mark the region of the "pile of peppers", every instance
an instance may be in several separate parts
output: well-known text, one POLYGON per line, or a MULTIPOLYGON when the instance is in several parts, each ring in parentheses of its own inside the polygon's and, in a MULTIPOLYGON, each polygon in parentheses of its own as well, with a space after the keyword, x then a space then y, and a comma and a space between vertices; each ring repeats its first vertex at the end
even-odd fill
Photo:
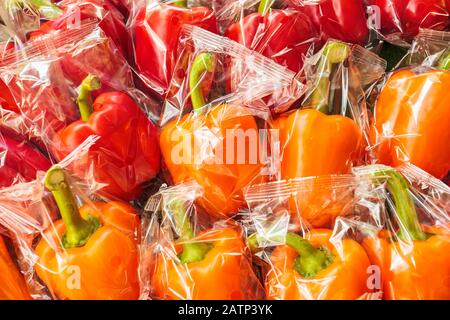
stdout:
POLYGON ((0 300, 128 300, 147 299, 170 300, 450 300, 450 95, 450 0, 268 0, 255 1, 5 0, 0 5, 0 300), (257 72, 290 76, 291 84, 278 83, 257 72), (382 57, 395 60, 389 73, 382 57), (413 167, 414 184, 404 169, 413 167), (219 45, 233 40, 236 46, 219 45), (244 74, 248 66, 255 74, 244 74))

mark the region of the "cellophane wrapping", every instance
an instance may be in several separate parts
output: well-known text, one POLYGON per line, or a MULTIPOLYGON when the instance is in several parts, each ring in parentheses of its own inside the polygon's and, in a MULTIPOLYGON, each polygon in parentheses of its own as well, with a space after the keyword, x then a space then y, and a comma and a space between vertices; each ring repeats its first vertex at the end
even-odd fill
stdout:
POLYGON ((140 221, 137 211, 127 203, 105 199, 101 200, 93 193, 97 190, 88 181, 80 180, 70 173, 74 161, 91 147, 98 137, 92 136, 88 141, 47 173, 41 172, 40 178, 28 183, 20 183, 8 188, 3 188, 0 193, 0 223, 2 232, 13 240, 21 271, 25 278, 29 292, 34 299, 69 299, 73 300, 98 299, 137 299, 139 295, 138 268, 138 243, 140 236, 140 221), (51 194, 54 190, 49 189, 52 184, 46 175, 55 170, 64 173, 64 187, 68 188, 73 197, 73 203, 69 201, 64 204, 51 194), (83 223, 95 223, 95 228, 84 241, 73 246, 68 234, 68 230, 80 228, 80 218, 83 223), (63 214, 67 208, 81 212, 81 217, 68 219, 68 215, 63 214))
POLYGON ((249 300, 260 299, 264 297, 264 292, 252 268, 252 262, 250 252, 246 246, 242 229, 233 220, 223 221, 217 221, 210 225, 204 223, 201 217, 202 213, 195 204, 196 199, 202 196, 202 188, 193 181, 167 188, 164 185, 160 191, 149 199, 145 208, 142 219, 141 259, 139 269, 139 273, 141 281, 141 299, 188 300, 210 299, 237 300, 249 300))

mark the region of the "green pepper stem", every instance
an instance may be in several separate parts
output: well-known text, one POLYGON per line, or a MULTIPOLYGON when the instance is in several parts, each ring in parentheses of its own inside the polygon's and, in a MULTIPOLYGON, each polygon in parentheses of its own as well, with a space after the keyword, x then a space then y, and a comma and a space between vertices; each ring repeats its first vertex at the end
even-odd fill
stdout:
POLYGON ((181 0, 177 1, 174 1, 172 4, 172 5, 182 7, 187 7, 187 1, 185 0, 181 0))
POLYGON ((176 201, 172 201, 169 206, 172 213, 175 225, 179 235, 179 241, 183 242, 183 249, 179 256, 181 263, 188 263, 195 262, 203 260, 207 253, 212 248, 211 244, 199 242, 194 242, 190 241, 195 235, 192 225, 186 212, 185 206, 182 202, 176 201))
POLYGON ((45 186, 52 192, 60 212, 63 221, 66 227, 66 231, 62 239, 63 248, 70 248, 83 246, 89 239, 92 234, 97 230, 100 225, 99 220, 93 217, 88 217, 87 220, 82 217, 80 213, 66 176, 64 170, 57 166, 53 166, 47 173, 45 179, 45 186))
POLYGON ((18 0, 18 3, 21 3, 25 5, 28 4, 34 9, 39 11, 42 16, 47 19, 53 19, 57 18, 62 15, 63 12, 59 7, 48 0, 18 0))
POLYGON ((441 58, 437 67, 438 69, 446 71, 450 70, 450 54, 446 54, 442 59, 441 58))
POLYGON ((191 98, 192 104, 194 111, 199 113, 202 107, 206 105, 206 102, 202 92, 201 80, 205 73, 205 72, 212 73, 214 70, 214 58, 213 54, 209 53, 201 53, 195 58, 190 72, 189 79, 189 85, 191 92, 191 98))
POLYGON ((275 1, 276 0, 261 0, 258 9, 258 13, 264 16, 264 15, 268 14, 267 13, 271 8, 275 1))
POLYGON ((334 258, 333 254, 323 247, 314 247, 310 242, 296 234, 292 233, 288 233, 286 236, 286 244, 293 249, 299 254, 295 261, 294 267, 297 272, 305 278, 308 279, 314 278, 320 271, 325 269, 333 262, 334 258))
POLYGON ((409 183, 403 176, 394 169, 383 169, 375 174, 378 176, 387 176, 387 189, 391 195, 398 219, 399 219, 399 228, 398 237, 403 240, 425 240, 427 237, 421 228, 415 207, 414 201, 409 192, 409 183))
POLYGON ((92 92, 101 88, 101 84, 100 79, 96 76, 90 74, 83 80, 79 88, 79 94, 77 100, 77 102, 81 116, 82 121, 88 121, 93 111, 93 105, 92 92))
POLYGON ((330 81, 330 75, 333 69, 333 65, 344 62, 348 57, 350 53, 350 49, 348 45, 344 43, 335 41, 329 41, 323 50, 318 66, 318 71, 321 72, 318 83, 310 99, 310 106, 315 109, 323 113, 328 114, 329 112, 329 99, 331 82, 330 81))

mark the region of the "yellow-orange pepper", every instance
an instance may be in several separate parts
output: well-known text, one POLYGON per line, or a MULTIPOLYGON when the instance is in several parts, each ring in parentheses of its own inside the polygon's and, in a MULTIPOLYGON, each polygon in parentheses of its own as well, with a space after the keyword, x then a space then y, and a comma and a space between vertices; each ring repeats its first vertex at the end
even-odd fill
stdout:
POLYGON ((54 167, 47 172, 46 181, 46 186, 53 194, 58 205, 62 218, 46 231, 36 248, 38 259, 35 265, 35 269, 37 274, 56 298, 76 300, 124 299, 137 299, 139 295, 137 238, 139 230, 139 219, 134 209, 126 203, 118 202, 99 203, 88 204, 78 208, 63 170, 58 167, 54 167))

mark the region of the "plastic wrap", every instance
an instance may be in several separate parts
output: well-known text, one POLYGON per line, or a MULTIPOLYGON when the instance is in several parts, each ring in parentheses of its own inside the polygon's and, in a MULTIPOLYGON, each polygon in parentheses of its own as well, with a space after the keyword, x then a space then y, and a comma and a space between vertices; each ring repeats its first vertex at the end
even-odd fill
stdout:
MULTIPOLYGON (((290 197, 296 196, 295 204, 299 204, 305 200, 318 208, 322 208, 324 212, 316 211, 320 214, 328 214, 328 207, 333 208, 333 201, 337 200, 344 204, 339 214, 352 213, 356 200, 352 195, 355 191, 357 183, 349 184, 349 180, 355 177, 338 176, 333 178, 335 183, 329 184, 328 197, 308 199, 304 195, 313 195, 311 191, 306 188, 295 190, 295 184, 303 183, 307 187, 306 181, 278 182, 278 186, 272 185, 261 186, 264 190, 251 190, 245 195, 251 209, 245 223, 249 246, 262 264, 264 284, 267 299, 286 300, 334 300, 379 299, 378 289, 371 284, 371 263, 369 258, 354 232, 355 222, 341 216, 328 228, 314 228, 303 218, 309 218, 310 211, 297 208, 300 220, 292 219, 290 209, 290 197)), ((326 177, 312 178, 317 186, 319 181, 326 181, 326 177)))
POLYGON ((445 49, 435 49, 438 42, 434 36, 435 30, 424 35, 423 40, 417 54, 413 53, 412 58, 419 62, 428 57, 426 52, 434 51, 434 59, 432 54, 426 64, 432 64, 436 67, 418 66, 415 62, 412 66, 395 71, 388 77, 377 99, 370 134, 370 141, 376 161, 383 164, 397 166, 403 163, 412 163, 438 178, 443 179, 447 176, 450 169, 450 153, 448 149, 448 142, 450 138, 450 133, 448 129, 449 105, 447 90, 450 79, 450 74, 447 70, 449 59, 445 49), (424 41, 428 39, 436 41, 424 41))
POLYGON ((330 40, 321 51, 306 60, 305 69, 305 76, 307 80, 307 92, 302 98, 302 108, 283 114, 274 120, 271 128, 278 130, 281 144, 281 163, 280 178, 284 180, 292 179, 301 177, 348 173, 353 165, 364 163, 364 149, 368 142, 369 118, 365 102, 366 97, 364 90, 383 76, 386 66, 386 62, 374 54, 358 46, 330 40))
POLYGON ((287 5, 303 13, 309 17, 315 27, 321 34, 322 39, 326 41, 329 39, 336 39, 342 41, 361 45, 365 45, 369 39, 369 32, 365 5, 363 0, 286 0, 287 5))
POLYGON ((44 22, 40 27, 35 29, 30 35, 31 39, 54 32, 58 30, 62 30, 79 27, 80 23, 84 20, 90 19, 97 22, 99 26, 103 31, 105 35, 111 39, 124 57, 131 57, 131 38, 125 25, 126 19, 118 9, 107 0, 64 0, 59 2, 52 9, 54 13, 47 22, 44 22))
MULTIPOLYGON (((14 239, 22 273, 25 275, 30 292, 35 299, 76 299, 80 300, 113 299, 137 299, 139 295, 138 268, 138 240, 140 236, 140 223, 136 210, 126 203, 115 201, 91 201, 87 194, 91 192, 85 185, 72 178, 67 169, 76 157, 76 152, 58 166, 53 167, 48 171, 43 179, 24 184, 18 184, 8 189, 2 189, 0 196, 0 223, 14 239), (52 205, 51 198, 55 200, 60 212, 52 205), (54 195, 48 200, 46 189, 54 195)), ((86 152, 86 148, 79 151, 86 152)))
POLYGON ((40 140, 47 144, 56 131, 77 119, 78 115, 76 104, 76 88, 89 73, 95 74, 101 78, 104 91, 110 88, 125 90, 132 86, 132 73, 122 56, 115 54, 117 49, 112 43, 92 21, 83 21, 79 28, 64 30, 30 41, 22 50, 10 51, 6 55, 0 68, 1 77, 9 88, 18 106, 10 106, 2 110, 2 117, 4 125, 13 129, 20 133, 40 140))
POLYGON ((450 26, 449 9, 446 5, 445 0, 411 0, 407 1, 403 0, 366 0, 372 16, 377 23, 373 25, 374 29, 384 38, 393 43, 404 44, 404 40, 409 41, 418 34, 420 28, 428 28, 438 30, 444 30, 450 26))
POLYGON ((169 86, 175 65, 178 59, 177 51, 180 32, 185 25, 194 25, 213 32, 217 32, 217 21, 214 13, 210 8, 201 6, 189 8, 185 7, 186 1, 168 1, 162 2, 151 0, 147 0, 136 4, 131 18, 129 24, 133 34, 135 61, 137 71, 146 86, 152 92, 163 98, 169 86))
POLYGON ((180 37, 178 62, 174 68, 174 74, 165 99, 161 120, 162 126, 170 119, 192 110, 192 101, 195 88, 193 81, 200 82, 202 93, 208 102, 223 99, 227 96, 238 96, 256 106, 268 108, 274 113, 278 113, 288 109, 303 94, 305 87, 296 77, 295 73, 256 53, 251 51, 227 38, 218 36, 201 28, 188 26, 183 29, 180 37), (214 56, 210 70, 204 71, 201 63, 196 60, 199 55, 204 53, 210 53, 214 56))
POLYGON ((251 1, 231 1, 225 6, 221 10, 218 14, 221 21, 226 27, 224 32, 225 36, 241 44, 250 49, 262 54, 267 57, 297 73, 302 69, 305 56, 311 47, 314 49, 314 45, 319 45, 319 34, 309 17, 303 13, 295 10, 287 9, 270 9, 271 1, 251 1), (258 12, 254 12, 254 6, 259 4, 258 12))
POLYGON ((213 226, 204 225, 199 218, 200 214, 194 204, 195 199, 202 196, 202 190, 197 184, 191 182, 168 188, 163 188, 147 202, 143 218, 143 236, 141 248, 140 276, 141 282, 141 299, 153 299, 178 300, 182 299, 197 300, 251 300, 265 297, 264 293, 258 280, 252 269, 250 253, 246 247, 241 229, 231 221, 216 222, 213 226))
POLYGON ((425 193, 411 184, 400 173, 389 167, 375 165, 355 170, 356 174, 365 178, 367 185, 362 188, 361 198, 366 198, 373 209, 371 223, 375 228, 363 230, 363 245, 373 263, 379 270, 383 292, 383 299, 392 300, 447 300, 450 296, 450 285, 445 279, 449 279, 450 271, 450 222, 448 197, 450 189, 438 181, 429 176, 427 183, 421 170, 414 169, 410 166, 400 171, 406 173, 410 180, 421 180, 427 185, 425 193), (442 206, 430 195, 436 192, 447 197, 446 203, 442 206))

